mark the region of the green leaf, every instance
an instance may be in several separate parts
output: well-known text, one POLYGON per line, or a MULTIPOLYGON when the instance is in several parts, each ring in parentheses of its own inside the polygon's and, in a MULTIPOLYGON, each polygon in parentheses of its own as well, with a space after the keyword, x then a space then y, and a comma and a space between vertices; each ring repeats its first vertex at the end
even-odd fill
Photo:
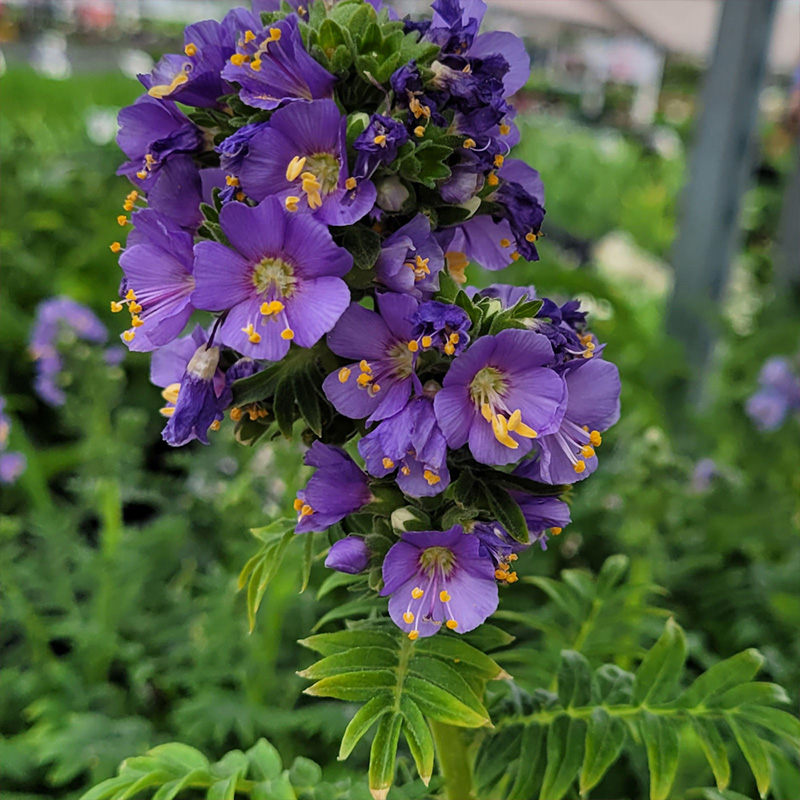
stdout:
POLYGON ((323 775, 321 767, 315 761, 301 756, 295 758, 289 771, 289 779, 292 785, 303 789, 312 788, 321 782, 323 775))
POLYGON ((535 796, 536 789, 542 781, 546 765, 546 729, 543 725, 531 724, 524 729, 521 741, 516 776, 509 795, 509 800, 529 800, 535 796))
POLYGON ((322 436, 322 401, 316 387, 321 383, 321 376, 316 374, 312 377, 308 371, 296 373, 293 379, 293 386, 294 398, 299 413, 311 430, 318 436, 322 436))
POLYGON ((215 782, 209 788, 206 796, 208 800, 234 800, 236 791, 236 786, 238 778, 236 774, 215 782))
POLYGON ((790 745, 796 749, 800 748, 800 719, 782 710, 761 706, 745 706, 738 709, 737 717, 750 723, 754 723, 787 740, 790 745))
POLYGON ((374 798, 381 800, 386 797, 394 779, 396 753, 403 717, 399 712, 381 718, 371 749, 369 773, 369 786, 374 798))
POLYGON ((711 699, 724 693, 731 688, 750 681, 762 667, 764 660, 763 656, 755 649, 748 649, 712 666, 708 671, 698 677, 690 687, 674 701, 674 706, 682 708, 694 708, 703 704, 707 705, 711 699))
POLYGON ((475 711, 447 691, 426 680, 409 675, 405 680, 404 689, 419 707, 422 712, 432 719, 447 724, 464 727, 479 727, 489 723, 488 714, 484 715, 475 711))
POLYGON ((738 744, 754 775, 760 796, 764 799, 768 793, 770 784, 770 777, 769 764, 764 743, 751 728, 741 724, 733 715, 726 715, 725 719, 730 727, 738 744))
POLYGON ((356 712, 347 727, 343 736, 337 760, 343 760, 347 758, 360 739, 364 736, 377 720, 393 709, 393 703, 390 695, 378 695, 370 700, 356 712))
POLYGON ((714 775, 719 790, 724 791, 729 785, 731 774, 730 766, 725 745, 722 739, 717 726, 713 720, 702 717, 691 717, 692 723, 704 753, 714 775))
POLYGON ((371 670, 360 672, 351 672, 335 675, 321 680, 304 690, 305 694, 322 697, 330 697, 350 701, 366 701, 372 699, 378 692, 387 693, 394 691, 397 682, 395 673, 388 670, 371 670))
POLYGON ((344 652, 357 647, 381 647, 396 653, 398 646, 398 637, 394 635, 380 631, 370 630, 348 630, 332 633, 317 634, 298 641, 305 647, 326 656, 344 652))
POLYGON ((586 723, 582 720, 561 715, 553 721, 548 731, 547 740, 547 762, 542 787, 540 793, 540 800, 561 800, 569 790, 579 771, 583 760, 586 723))
POLYGON ((282 435, 287 439, 291 439, 293 431, 293 425, 295 418, 295 393, 293 376, 286 374, 278 383, 275 389, 273 404, 273 411, 275 416, 275 420, 282 435))
POLYGON ((420 709, 410 698, 403 696, 400 703, 400 710, 403 716, 403 732, 420 776, 424 784, 428 786, 433 771, 434 753, 434 742, 428 725, 420 709))
POLYGON ((630 560, 627 556, 619 554, 607 558, 602 567, 596 581, 596 595, 601 598, 607 598, 617 587, 622 580, 629 567, 630 560))
POLYGON ((379 234, 369 228, 355 224, 342 230, 341 244, 353 257, 354 268, 361 270, 370 270, 374 266, 381 251, 381 239, 379 234))
POLYGON ((591 668, 586 658, 578 652, 564 649, 561 653, 561 659, 557 675, 558 695, 562 705, 566 708, 580 707, 590 703, 592 674, 591 668))
POLYGON ((297 673, 302 677, 312 680, 316 680, 359 670, 386 669, 396 668, 398 662, 397 653, 388 649, 369 647, 357 647, 346 651, 333 654, 324 658, 305 670, 297 673))
POLYGON ((197 749, 181 743, 166 743, 155 747, 148 751, 148 755, 173 764, 183 772, 187 770, 206 769, 209 767, 209 761, 202 752, 197 749))
POLYGON ((497 626, 488 623, 484 623, 476 629, 466 634, 461 635, 462 640, 466 641, 479 650, 486 652, 491 652, 506 647, 515 641, 515 637, 509 634, 497 626))
POLYGON ((308 588, 313 560, 313 550, 314 536, 313 532, 306 532, 305 537, 303 552, 302 569, 301 574, 302 578, 300 592, 301 594, 308 588))
POLYGON ((640 729, 647 753, 648 766, 650 774, 650 800, 667 800, 677 771, 679 751, 679 742, 676 727, 672 720, 643 710, 639 721, 640 729))
POLYGON ((645 657, 636 672, 633 687, 633 704, 653 704, 666 700, 673 691, 682 673, 686 657, 686 645, 685 636, 681 628, 670 617, 661 636, 645 657))
POLYGON ((588 721, 585 745, 585 756, 580 777, 580 793, 584 794, 597 785, 611 766, 619 756, 626 738, 626 728, 621 719, 613 717, 602 706, 593 709, 588 721))
POLYGON ((440 635, 418 641, 416 648, 418 653, 428 653, 453 665, 472 668, 486 680, 494 680, 506 676, 504 670, 491 658, 475 647, 462 640, 464 639, 440 635))
POLYGON ((435 294, 435 299, 440 302, 447 303, 453 303, 462 291, 460 287, 447 271, 442 271, 439 275, 439 291, 435 294))
POLYGON ((488 501, 490 512, 515 540, 527 544, 530 538, 526 520, 519 505, 506 490, 496 485, 488 484, 485 488, 485 494, 488 501))
POLYGON ((276 748, 265 739, 261 738, 246 753, 250 766, 250 776, 255 780, 272 780, 278 777, 282 770, 282 760, 276 748))
POLYGON ((749 682, 732 688, 715 697, 714 706, 724 709, 731 709, 739 706, 754 705, 765 706, 790 703, 789 698, 785 690, 779 685, 767 682, 749 682))

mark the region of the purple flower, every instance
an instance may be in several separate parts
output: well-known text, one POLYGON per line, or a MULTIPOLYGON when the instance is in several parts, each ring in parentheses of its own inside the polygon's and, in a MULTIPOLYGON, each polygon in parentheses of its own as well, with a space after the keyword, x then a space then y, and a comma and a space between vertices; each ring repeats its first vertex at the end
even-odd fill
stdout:
POLYGON ((339 413, 351 419, 363 419, 372 422, 392 417, 404 408, 414 386, 421 390, 415 371, 416 356, 419 346, 414 338, 412 318, 419 304, 413 297, 391 293, 377 295, 378 314, 353 302, 327 337, 329 347, 337 355, 358 360, 329 375, 322 385, 327 397, 339 413))
POLYGON ((516 251, 529 261, 539 260, 535 245, 545 215, 544 204, 544 187, 538 172, 523 162, 515 159, 507 159, 497 173, 500 181, 498 188, 487 198, 499 204, 501 217, 509 223, 515 242, 516 251))
POLYGON ((368 483, 368 477, 343 450, 316 441, 305 455, 305 464, 318 468, 305 489, 299 492, 295 504, 295 509, 298 513, 298 521, 295 532, 323 531, 370 503, 373 499, 368 483))
POLYGON ((177 401, 161 437, 172 446, 181 446, 196 438, 204 444, 208 444, 208 430, 224 418, 216 390, 215 381, 218 372, 219 356, 219 347, 210 347, 204 343, 199 346, 187 364, 185 372, 181 379, 177 395, 177 401))
POLYGON ((376 264, 377 278, 380 283, 395 292, 410 294, 419 299, 423 298, 423 293, 431 293, 437 291, 439 287, 438 274, 444 266, 444 255, 431 230, 429 219, 423 214, 419 213, 408 223, 402 227, 384 241, 376 264))
POLYGON ((27 459, 22 453, 6 451, 11 426, 10 421, 4 410, 6 401, 4 397, 0 396, 0 483, 8 485, 15 483, 27 466, 27 459))
POLYGON ((503 269, 521 256, 516 248, 516 240, 509 222, 505 220, 495 221, 489 215, 478 215, 455 227, 437 234, 440 243, 447 254, 463 254, 467 261, 476 263, 488 270, 495 271, 503 269))
POLYGON ((227 173, 238 174, 245 157, 248 154, 251 140, 259 131, 269 127, 268 121, 258 123, 251 123, 243 126, 221 142, 215 149, 220 155, 220 165, 227 173))
POLYGON ((236 48, 237 34, 248 29, 260 29, 261 25, 251 13, 240 7, 228 13, 221 23, 214 20, 205 20, 188 26, 184 33, 184 54, 166 54, 156 65, 150 75, 140 75, 139 79, 148 91, 148 96, 159 99, 169 98, 190 106, 214 107, 219 105, 219 98, 234 91, 221 73, 236 48))
POLYGON ((496 465, 510 464, 531 451, 533 439, 557 431, 565 411, 566 387, 563 379, 553 371, 543 368, 553 360, 552 348, 546 338, 537 333, 523 330, 505 330, 495 336, 486 336, 479 339, 454 360, 444 380, 444 387, 436 396, 434 403, 437 419, 450 447, 456 449, 468 443, 473 457, 481 463, 496 465))
POLYGON ((324 565, 330 569, 349 574, 357 574, 362 572, 367 568, 370 557, 370 552, 362 537, 349 536, 335 542, 331 547, 324 565))
POLYGON ((719 468, 714 460, 710 458, 703 458, 696 463, 692 472, 690 484, 690 489, 693 494, 703 494, 709 491, 714 481, 721 474, 719 468))
POLYGON ((29 343, 29 351, 36 364, 37 374, 34 387, 40 398, 50 405, 59 406, 65 403, 66 397, 59 383, 64 364, 58 349, 60 345, 71 338, 78 338, 94 343, 104 343, 108 335, 106 328, 95 314, 87 307, 67 297, 52 297, 42 302, 37 308, 35 320, 29 343))
POLYGON ((134 213, 132 219, 135 228, 129 236, 127 247, 119 259, 125 277, 121 288, 122 302, 111 301, 111 310, 118 313, 127 302, 134 326, 122 336, 131 350, 140 351, 152 350, 173 340, 181 333, 194 310, 189 298, 195 287, 193 273, 193 237, 170 219, 157 211, 148 209, 134 213))
POLYGON ((469 344, 470 338, 467 332, 471 326, 471 321, 467 313, 461 308, 452 304, 441 303, 437 301, 427 301, 420 304, 412 319, 414 323, 414 334, 420 342, 424 348, 435 347, 447 355, 451 356, 460 354, 469 344))
POLYGON ((380 165, 392 163, 397 156, 398 149, 408 141, 408 134, 404 125, 388 117, 373 113, 368 127, 354 140, 353 147, 357 152, 353 175, 358 181, 370 177, 380 165))
POLYGON ((772 357, 764 364, 759 376, 760 390, 750 397, 746 405, 746 412, 757 428, 763 431, 772 431, 780 427, 790 411, 800 409, 800 379, 794 374, 790 361, 782 357, 772 357))
POLYGON ((253 107, 270 110, 276 108, 286 100, 308 100, 332 97, 336 77, 323 68, 305 51, 299 29, 297 17, 291 16, 275 23, 267 29, 249 30, 245 32, 244 39, 238 43, 236 52, 222 71, 222 77, 241 86, 239 96, 243 102, 253 107))
POLYGON ((566 411, 560 426, 556 431, 537 440, 538 459, 524 463, 516 471, 519 475, 550 484, 568 484, 586 478, 596 470, 598 463, 595 450, 602 442, 601 433, 617 422, 620 412, 620 379, 616 365, 600 359, 572 362, 565 367, 562 374, 567 387, 566 411))
POLYGON ((413 497, 435 496, 445 490, 451 481, 446 462, 447 448, 445 439, 437 423, 432 402, 427 396, 413 398, 402 411, 380 423, 375 429, 360 440, 358 446, 360 455, 364 458, 368 470, 374 477, 383 477, 397 471, 396 481, 399 487, 406 494, 413 497))
POLYGON ((207 444, 207 430, 222 418, 222 412, 230 402, 230 391, 226 384, 226 377, 216 365, 210 380, 213 396, 207 391, 209 381, 203 379, 202 373, 208 373, 216 349, 218 358, 218 348, 206 349, 208 338, 206 333, 198 324, 190 335, 177 339, 154 351, 151 358, 150 381, 163 389, 162 395, 167 402, 161 410, 161 415, 170 418, 161 436, 167 441, 176 446, 198 438, 207 444), (177 421, 173 423, 180 399, 183 399, 177 421), (197 354, 201 354, 192 367, 190 376, 189 366, 197 354), (211 415, 212 405, 215 409, 211 415), (207 419, 209 423, 203 427, 207 419))
POLYGON ((532 542, 537 541, 541 546, 542 550, 546 550, 547 535, 548 531, 557 536, 571 521, 569 506, 562 500, 552 497, 541 497, 515 491, 510 494, 520 507, 526 520, 532 542))
POLYGON ((498 603, 498 592, 492 560, 480 554, 480 542, 477 537, 465 534, 459 525, 445 532, 408 532, 388 551, 383 564, 384 596, 390 595, 389 613, 393 621, 412 639, 434 635, 444 623, 448 629, 463 633, 473 630, 496 610, 498 603))
POLYGON ((335 245, 327 228, 310 216, 287 212, 276 198, 269 197, 254 208, 238 203, 226 205, 220 213, 220 224, 233 249, 206 240, 195 245, 195 290, 191 301, 199 309, 227 312, 217 332, 218 340, 243 354, 256 358, 278 361, 286 354, 292 341, 302 347, 311 347, 333 326, 348 306, 351 293, 342 278, 352 267, 352 257, 346 250, 335 245))
POLYGON ((376 197, 375 187, 372 182, 349 177, 346 144, 346 120, 332 100, 320 100, 312 102, 293 103, 276 111, 271 117, 269 126, 257 131, 249 143, 249 151, 243 159, 239 174, 242 189, 257 202, 270 195, 276 195, 290 211, 311 211, 317 219, 329 225, 343 226, 352 224, 372 210, 376 197))

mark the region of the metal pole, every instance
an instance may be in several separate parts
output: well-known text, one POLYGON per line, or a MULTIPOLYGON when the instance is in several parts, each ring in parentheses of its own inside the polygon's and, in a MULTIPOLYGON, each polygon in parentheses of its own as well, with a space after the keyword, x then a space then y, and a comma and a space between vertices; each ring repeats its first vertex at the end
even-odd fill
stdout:
POLYGON ((700 401, 704 393, 703 376, 707 371, 719 315, 719 302, 730 264, 740 244, 739 216, 741 200, 750 182, 753 165, 753 148, 759 96, 767 59, 767 53, 777 0, 722 0, 719 27, 713 60, 706 74, 701 96, 702 109, 697 125, 679 217, 678 231, 672 252, 675 286, 667 317, 667 331, 684 346, 691 371, 689 386, 681 387, 682 400, 700 401))

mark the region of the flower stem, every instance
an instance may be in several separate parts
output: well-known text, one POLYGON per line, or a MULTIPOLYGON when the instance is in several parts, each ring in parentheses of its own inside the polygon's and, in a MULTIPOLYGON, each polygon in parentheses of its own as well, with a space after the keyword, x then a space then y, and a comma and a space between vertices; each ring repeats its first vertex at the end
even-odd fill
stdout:
POLYGON ((474 800, 471 768, 461 729, 450 725, 430 720, 430 725, 435 745, 436 755, 440 773, 445 780, 445 797, 449 800, 474 800))

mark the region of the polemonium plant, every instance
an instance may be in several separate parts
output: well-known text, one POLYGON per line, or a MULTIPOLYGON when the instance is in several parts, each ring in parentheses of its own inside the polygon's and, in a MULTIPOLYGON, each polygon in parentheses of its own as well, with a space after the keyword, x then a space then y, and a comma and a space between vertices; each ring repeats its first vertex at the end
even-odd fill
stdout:
MULTIPOLYGON (((293 539, 306 541, 306 575, 317 537, 327 551, 325 562, 363 600, 343 631, 312 636, 304 643, 324 657, 301 675, 312 681, 307 694, 364 703, 346 729, 341 758, 375 725, 369 779, 374 798, 387 797, 401 733, 426 786, 433 776, 434 741, 449 797, 466 800, 475 793, 467 743, 458 730, 492 725, 484 694, 487 681, 511 678, 485 651, 509 639, 487 623, 518 579, 517 557, 536 543, 537 558, 571 520, 564 494, 596 470, 602 435, 619 417, 620 379, 576 300, 561 305, 526 288, 497 285, 481 292, 464 288, 467 265, 498 271, 520 259, 535 261, 545 215, 545 190, 537 170, 509 155, 520 136, 510 98, 528 80, 529 60, 525 46, 514 33, 480 31, 486 9, 484 0, 434 0, 431 20, 400 20, 378 0, 313 0, 307 3, 260 0, 254 8, 186 28, 184 53, 165 57, 142 80, 147 95, 120 114, 119 142, 129 159, 121 170, 135 184, 117 221, 130 232, 126 245, 115 243, 124 277, 111 311, 131 314, 122 339, 131 349, 152 353, 152 380, 164 390, 165 441, 176 446, 232 432, 244 444, 296 436, 314 473, 295 498, 291 522, 274 521, 258 533, 265 545, 242 572, 252 620, 278 560, 293 539)), ((589 699, 583 662, 567 657, 577 695, 566 697, 568 676, 559 679, 560 698, 540 698, 560 721, 549 739, 534 731, 527 760, 545 770, 524 790, 503 782, 491 796, 562 798, 583 763, 573 744, 583 737, 589 699), (572 707, 580 724, 565 728, 572 707)), ((619 753, 625 735, 614 723, 609 754, 581 785, 582 793, 595 784, 619 753)), ((681 647, 682 636, 669 627, 667 647, 681 647)), ((253 788, 235 781, 219 797, 253 788)))

